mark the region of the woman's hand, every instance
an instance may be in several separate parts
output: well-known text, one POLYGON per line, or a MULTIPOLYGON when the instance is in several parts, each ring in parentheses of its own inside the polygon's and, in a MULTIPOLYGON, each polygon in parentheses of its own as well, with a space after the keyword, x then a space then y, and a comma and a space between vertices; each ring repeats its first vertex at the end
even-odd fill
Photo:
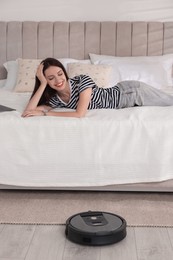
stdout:
POLYGON ((28 110, 24 111, 22 115, 20 116, 25 117, 40 116, 44 116, 44 112, 41 110, 35 109, 37 110, 28 110))
POLYGON ((43 73, 43 63, 42 63, 38 66, 37 70, 36 75, 39 80, 40 80, 41 84, 47 85, 47 81, 43 73))

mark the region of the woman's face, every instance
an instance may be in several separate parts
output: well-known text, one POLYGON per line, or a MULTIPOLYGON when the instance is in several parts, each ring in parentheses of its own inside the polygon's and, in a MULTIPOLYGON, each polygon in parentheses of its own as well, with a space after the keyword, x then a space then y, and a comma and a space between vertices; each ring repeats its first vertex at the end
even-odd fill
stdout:
POLYGON ((65 75, 63 71, 60 67, 54 66, 50 66, 50 67, 46 69, 44 73, 48 84, 49 86, 57 91, 62 91, 66 88, 67 84, 67 80, 65 75))

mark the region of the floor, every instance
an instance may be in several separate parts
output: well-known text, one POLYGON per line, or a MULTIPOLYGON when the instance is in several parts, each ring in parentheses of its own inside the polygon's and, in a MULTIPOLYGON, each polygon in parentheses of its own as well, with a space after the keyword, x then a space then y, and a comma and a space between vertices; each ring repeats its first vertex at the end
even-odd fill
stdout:
POLYGON ((173 228, 159 227, 127 227, 127 235, 125 239, 113 245, 96 247, 80 245, 73 243, 66 239, 64 231, 65 231, 65 225, 9 225, 0 224, 0 260, 75 260, 148 260, 173 260, 173 228))

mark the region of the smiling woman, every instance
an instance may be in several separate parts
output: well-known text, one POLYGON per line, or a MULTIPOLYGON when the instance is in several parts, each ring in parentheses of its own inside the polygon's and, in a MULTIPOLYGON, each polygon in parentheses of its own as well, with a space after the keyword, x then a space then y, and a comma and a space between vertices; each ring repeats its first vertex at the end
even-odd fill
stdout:
POLYGON ((59 61, 53 58, 47 58, 41 62, 41 63, 38 67, 36 74, 36 81, 34 90, 30 100, 25 110, 22 115, 23 117, 38 116, 43 115, 52 116, 75 117, 84 117, 86 114, 88 109, 118 109, 139 106, 173 106, 173 96, 169 95, 142 82, 133 80, 128 80, 119 82, 114 86, 100 89, 90 76, 86 75, 80 75, 73 78, 69 78, 63 64, 59 61), (53 111, 54 108, 63 108, 72 109, 75 111, 69 112, 61 112, 53 111))
POLYGON ((81 117, 85 115, 88 108, 91 97, 91 87, 96 84, 88 77, 84 76, 83 82, 85 89, 77 90, 75 81, 71 83, 66 71, 62 63, 57 60, 53 58, 47 58, 41 62, 41 63, 38 67, 36 75, 36 81, 34 90, 30 100, 25 110, 22 115, 24 117, 43 115, 59 116, 76 117, 81 117), (73 112, 55 112, 50 110, 57 107, 65 107, 75 109, 77 110, 73 112), (70 86, 73 85, 73 88, 70 86))
MULTIPOLYGON (((47 79, 47 83, 51 88, 56 90, 59 94, 59 96, 63 102, 68 103, 70 99, 70 89, 68 85, 67 79, 64 74, 62 69, 58 67, 54 66, 52 66, 45 70, 45 78, 47 79)), ((38 69, 42 71, 43 65, 41 64, 38 69)), ((42 74, 40 71, 40 75, 42 74)), ((37 75, 38 77, 38 74, 37 75)))

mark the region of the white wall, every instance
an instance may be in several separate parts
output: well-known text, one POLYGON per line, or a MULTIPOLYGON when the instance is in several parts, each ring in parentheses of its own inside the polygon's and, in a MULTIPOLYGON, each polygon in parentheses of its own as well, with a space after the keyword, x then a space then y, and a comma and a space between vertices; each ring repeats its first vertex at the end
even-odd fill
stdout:
POLYGON ((111 20, 115 21, 122 20, 127 20, 131 21, 136 20, 147 20, 154 21, 152 20, 168 21, 173 20, 173 0, 0 0, 0 20, 7 21, 17 20, 22 21, 30 20, 41 21, 55 21, 59 20, 64 21, 90 21, 88 20, 96 21, 111 20))

